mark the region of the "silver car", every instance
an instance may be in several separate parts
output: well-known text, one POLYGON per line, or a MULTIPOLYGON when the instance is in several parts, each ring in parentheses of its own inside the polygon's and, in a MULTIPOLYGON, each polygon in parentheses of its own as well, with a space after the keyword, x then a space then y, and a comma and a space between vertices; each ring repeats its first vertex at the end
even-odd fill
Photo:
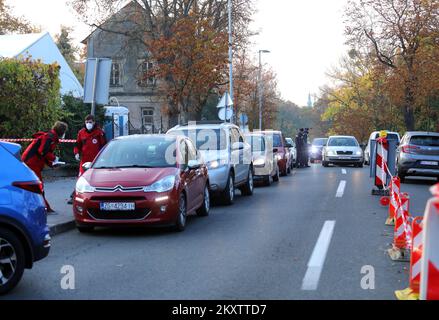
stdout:
POLYGON ((322 153, 322 166, 327 167, 331 164, 345 164, 353 165, 357 167, 363 167, 364 159, 363 155, 363 151, 355 137, 351 136, 331 136, 328 140, 326 146, 324 146, 322 153))
POLYGON ((256 133, 251 134, 246 134, 247 142, 251 145, 252 151, 254 169, 255 177, 255 181, 261 181, 265 186, 270 186, 273 181, 275 182, 279 181, 280 174, 278 164, 278 159, 276 155, 273 151, 273 147, 271 141, 271 139, 267 139, 265 135, 256 133))
POLYGON ((398 174, 402 182, 404 182, 406 176, 419 176, 436 177, 439 181, 439 133, 425 132, 407 132, 403 137, 397 151, 397 164, 398 174))
POLYGON ((292 169, 297 166, 297 150, 295 142, 292 138, 285 138, 286 142, 292 146, 289 148, 291 157, 291 163, 290 165, 291 169, 292 169))
POLYGON ((241 193, 246 196, 252 196, 254 187, 253 179, 254 173, 252 159, 251 146, 246 142, 243 134, 238 126, 228 123, 195 123, 182 126, 177 126, 169 130, 167 134, 183 135, 189 137, 195 144, 208 167, 209 175, 210 191, 213 197, 219 198, 224 204, 229 205, 233 204, 235 197, 235 190, 240 189, 241 193))

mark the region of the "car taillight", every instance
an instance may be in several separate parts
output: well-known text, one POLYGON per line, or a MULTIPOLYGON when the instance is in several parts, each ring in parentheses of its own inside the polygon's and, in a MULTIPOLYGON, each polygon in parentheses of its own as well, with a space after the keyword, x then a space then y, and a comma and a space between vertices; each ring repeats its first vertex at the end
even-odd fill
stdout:
POLYGON ((43 183, 39 181, 29 181, 27 182, 14 182, 12 185, 18 188, 35 193, 39 194, 43 194, 43 183))
POLYGON ((418 151, 420 148, 416 146, 410 145, 405 145, 404 147, 403 145, 401 149, 403 153, 411 154, 415 154, 417 149, 418 151))

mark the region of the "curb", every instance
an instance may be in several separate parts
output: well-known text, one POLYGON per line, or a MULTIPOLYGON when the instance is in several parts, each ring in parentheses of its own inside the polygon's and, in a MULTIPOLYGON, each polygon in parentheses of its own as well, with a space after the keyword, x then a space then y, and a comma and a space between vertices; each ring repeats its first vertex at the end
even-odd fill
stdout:
POLYGON ((51 236, 55 236, 72 230, 76 228, 76 225, 75 220, 71 220, 66 222, 50 226, 49 228, 50 230, 50 234, 51 236))

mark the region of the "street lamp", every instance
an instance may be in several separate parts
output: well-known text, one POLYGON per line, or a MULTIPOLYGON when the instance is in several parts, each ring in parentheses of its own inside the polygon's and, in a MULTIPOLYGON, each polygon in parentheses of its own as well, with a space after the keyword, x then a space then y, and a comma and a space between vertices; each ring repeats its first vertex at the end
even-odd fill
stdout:
POLYGON ((262 101, 263 95, 262 72, 262 53, 270 53, 270 51, 268 50, 259 50, 259 94, 259 130, 262 131, 262 101))
MULTIPOLYGON (((232 106, 230 107, 234 108, 234 91, 233 84, 234 86, 233 79, 233 33, 232 26, 233 28, 232 15, 232 0, 228 0, 228 32, 229 40, 228 38, 229 45, 228 43, 229 51, 229 81, 230 87, 229 91, 230 95, 230 98, 232 102, 232 106)), ((227 119, 228 110, 229 106, 226 102, 225 122, 227 119)), ((230 121, 233 122, 233 116, 230 121)))

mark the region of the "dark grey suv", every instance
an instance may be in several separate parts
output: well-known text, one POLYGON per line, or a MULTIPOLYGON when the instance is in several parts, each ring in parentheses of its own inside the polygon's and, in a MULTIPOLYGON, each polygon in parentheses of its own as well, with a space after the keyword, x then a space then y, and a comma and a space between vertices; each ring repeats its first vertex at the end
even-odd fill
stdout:
POLYGON ((406 176, 417 176, 436 177, 439 181, 439 133, 425 132, 407 132, 402 139, 399 147, 397 151, 397 162, 398 174, 402 182, 404 182, 406 176))

